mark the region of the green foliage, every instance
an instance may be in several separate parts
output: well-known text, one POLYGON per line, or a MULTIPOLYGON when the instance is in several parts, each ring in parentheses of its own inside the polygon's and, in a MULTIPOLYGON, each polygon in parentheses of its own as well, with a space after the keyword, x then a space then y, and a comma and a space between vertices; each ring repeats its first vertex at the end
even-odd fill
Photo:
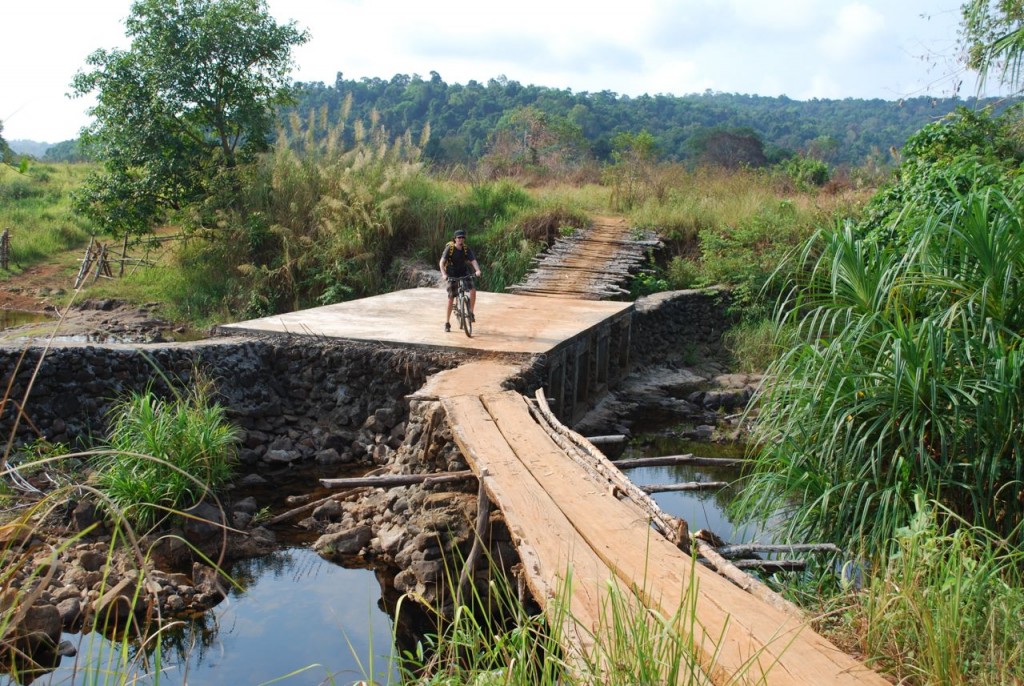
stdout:
POLYGON ((913 514, 911 495, 919 490, 970 522, 1006 537, 1021 535, 1024 505, 1016 495, 1024 475, 1024 450, 1020 429, 1024 404, 1024 292, 1019 275, 1024 267, 1024 219, 1019 210, 1022 195, 1008 196, 983 186, 961 195, 948 209, 939 208, 897 249, 858 239, 848 227, 822 232, 806 245, 803 259, 814 267, 778 316, 797 332, 799 344, 791 344, 768 372, 773 381, 763 391, 755 437, 759 450, 738 507, 745 516, 772 517, 781 503, 794 503, 786 534, 795 541, 823 537, 844 547, 863 540, 871 551, 882 551, 913 514))
POLYGON ((729 284, 733 286, 734 301, 740 308, 756 305, 764 299, 771 300, 772 293, 765 290, 777 268, 786 262, 790 254, 811 231, 813 227, 799 221, 797 207, 791 202, 783 200, 762 207, 757 213, 740 221, 736 225, 704 230, 699 234, 703 268, 703 281, 707 284, 729 284))
POLYGON ((734 360, 738 370, 747 373, 760 373, 765 370, 787 350, 793 338, 790 330, 780 331, 778 323, 770 318, 762 318, 748 317, 727 331, 723 337, 723 342, 734 360))
POLYGON ((565 175, 579 165, 585 155, 586 147, 581 128, 564 117, 547 113, 532 105, 517 108, 505 114, 488 140, 487 153, 480 159, 480 166, 486 170, 489 178, 516 177, 526 174, 554 177, 565 175))
POLYGON ((78 196, 78 207, 109 233, 143 233, 170 214, 204 198, 219 187, 217 178, 263 149, 272 130, 274 107, 288 102, 291 47, 304 43, 309 37, 290 23, 279 27, 271 17, 264 0, 136 0, 126 23, 126 33, 132 42, 129 50, 97 50, 86 59, 93 71, 77 73, 72 86, 77 95, 96 93, 95 122, 84 134, 81 142, 105 162, 104 172, 94 176, 78 196))
POLYGON ((47 162, 66 162, 75 163, 93 161, 88 153, 83 149, 78 139, 64 141, 47 147, 42 159, 47 162))
POLYGON ((805 189, 824 186, 830 179, 829 166, 825 162, 805 157, 795 156, 783 162, 782 167, 785 173, 791 178, 798 188, 805 189))
POLYGON ((127 520, 144 528, 152 527, 174 512, 188 508, 225 483, 233 475, 238 430, 227 422, 224 408, 212 400, 213 386, 201 376, 197 376, 189 393, 168 399, 158 398, 152 390, 128 393, 111 408, 107 451, 95 457, 96 483, 107 499, 127 520))
POLYGON ((926 126, 908 140, 904 150, 904 158, 891 183, 878 193, 866 207, 864 217, 856 227, 856 233, 884 244, 903 245, 922 222, 933 212, 947 210, 957 203, 960 195, 969 189, 990 187, 1010 194, 1019 183, 1019 170, 1024 160, 1024 140, 1021 136, 1020 109, 1014 107, 997 118, 985 111, 977 112, 961 108, 943 120, 926 126))
POLYGON ((3 128, 3 122, 0 120, 0 164, 11 164, 15 158, 15 154, 10 148, 7 142, 2 136, 3 128))
POLYGON ((656 160, 656 143, 654 138, 647 130, 635 134, 623 132, 616 135, 612 141, 612 164, 606 168, 604 176, 606 184, 612 188, 612 209, 619 211, 628 211, 639 205, 649 194, 654 164, 656 160))
POLYGON ((1024 614, 1024 560, 1020 549, 1006 544, 983 529, 970 526, 926 504, 919 495, 915 500, 915 514, 906 526, 896 530, 895 550, 851 606, 854 622, 865 628, 864 646, 887 672, 908 683, 979 684, 1008 684, 1024 682, 1024 646, 1021 642, 1021 618, 1024 614))
POLYGON ((673 256, 666 269, 665 278, 669 290, 679 290, 688 289, 697 285, 700 279, 700 269, 699 265, 692 261, 679 256, 673 256))
MULTIPOLYGON (((963 104, 973 108, 1000 102, 996 99, 914 97, 895 101, 850 99, 797 101, 784 96, 774 97, 709 92, 680 95, 659 94, 630 97, 607 91, 589 93, 522 84, 502 77, 464 84, 447 83, 435 72, 427 78, 397 74, 391 78, 336 79, 331 85, 318 82, 299 84, 297 109, 303 117, 326 106, 331 113, 341 112, 349 95, 354 117, 367 120, 376 111, 382 126, 393 131, 411 130, 416 137, 430 123, 431 137, 424 147, 424 158, 433 164, 447 167, 471 165, 485 155, 493 136, 516 111, 533 110, 550 124, 568 124, 583 137, 580 146, 601 162, 611 161, 615 137, 622 132, 648 131, 657 143, 660 160, 695 164, 699 139, 717 131, 754 136, 762 142, 762 155, 771 165, 800 150, 833 166, 856 167, 871 159, 888 159, 878 152, 899 149, 914 131, 963 104)), ((518 146, 513 148, 526 152, 530 146, 518 146)))
POLYGON ((1016 92, 1021 91, 1022 63, 1024 56, 1024 4, 1017 0, 966 0, 962 6, 963 19, 960 35, 960 44, 965 53, 968 67, 979 72, 980 77, 978 87, 981 92, 991 71, 998 72, 1001 82, 1010 86, 1016 92))
POLYGON ((669 282, 657 273, 657 270, 653 266, 653 256, 649 256, 649 266, 635 274, 631 280, 629 285, 630 297, 633 299, 659 292, 669 290, 669 282))
POLYGON ((384 290, 392 259, 407 246, 419 227, 410 219, 406 205, 407 196, 415 194, 423 200, 424 182, 420 177, 419 150, 408 135, 390 141, 386 131, 357 122, 355 144, 346 146, 344 132, 348 122, 342 122, 318 143, 316 134, 324 119, 306 124, 293 117, 288 131, 280 130, 275 150, 245 169, 245 183, 232 206, 203 208, 215 218, 205 223, 220 227, 207 233, 210 239, 222 245, 221 257, 234 261, 224 272, 243 277, 235 299, 252 316, 378 293, 384 290))
POLYGON ((757 168, 765 166, 769 163, 764 151, 764 144, 757 132, 745 127, 730 130, 718 127, 700 130, 688 141, 688 145, 697 164, 735 170, 741 168, 757 168))

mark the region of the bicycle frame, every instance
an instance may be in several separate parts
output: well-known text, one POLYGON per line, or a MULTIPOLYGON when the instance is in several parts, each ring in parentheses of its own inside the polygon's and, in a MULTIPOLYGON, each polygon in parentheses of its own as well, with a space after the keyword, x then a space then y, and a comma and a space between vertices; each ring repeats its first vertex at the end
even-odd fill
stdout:
POLYGON ((459 328, 463 330, 468 337, 472 337, 472 325, 473 325, 470 308, 470 291, 467 285, 471 277, 467 276, 460 277, 448 277, 449 282, 458 282, 456 292, 453 301, 453 309, 459 324, 459 328))

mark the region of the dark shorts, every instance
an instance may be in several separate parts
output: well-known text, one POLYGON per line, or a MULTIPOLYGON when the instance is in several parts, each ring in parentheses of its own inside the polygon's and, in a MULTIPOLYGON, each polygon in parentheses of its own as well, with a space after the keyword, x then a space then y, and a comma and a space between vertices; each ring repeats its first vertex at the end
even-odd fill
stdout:
MULTIPOLYGON (((449 280, 447 283, 447 291, 449 297, 453 297, 457 294, 458 282, 449 280)), ((465 277, 468 290, 474 290, 475 288, 474 277, 470 275, 465 277)))

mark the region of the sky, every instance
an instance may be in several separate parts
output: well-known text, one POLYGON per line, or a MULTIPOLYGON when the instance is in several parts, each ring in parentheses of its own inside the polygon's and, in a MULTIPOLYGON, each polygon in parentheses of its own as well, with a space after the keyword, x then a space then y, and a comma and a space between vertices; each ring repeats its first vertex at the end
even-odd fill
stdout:
MULTIPOLYGON (((295 50, 294 80, 333 84, 338 71, 347 79, 439 74, 448 84, 504 78, 522 83, 581 92, 611 91, 621 95, 682 95, 707 91, 796 98, 879 98, 890 100, 923 95, 975 95, 974 75, 960 73, 956 43, 961 0, 635 0, 585 3, 569 0, 268 0, 269 10, 279 23, 293 21, 312 35, 309 42, 295 50)), ((4 139, 54 143, 74 138, 90 120, 86 112, 92 100, 66 98, 75 73, 86 68, 85 58, 96 49, 129 48, 123 28, 132 0, 0 0, 5 31, 0 43, 0 114, 4 139)))

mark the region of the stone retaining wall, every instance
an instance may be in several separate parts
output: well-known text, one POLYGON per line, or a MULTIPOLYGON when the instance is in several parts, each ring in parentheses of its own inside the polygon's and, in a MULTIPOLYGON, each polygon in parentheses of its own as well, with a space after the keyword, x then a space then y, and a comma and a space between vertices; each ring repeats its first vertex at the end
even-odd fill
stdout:
MULTIPOLYGON (((20 403, 31 380, 31 388, 16 435, 20 444, 43 436, 49 441, 66 443, 75 448, 88 448, 89 438, 105 436, 106 416, 116 397, 151 386, 161 396, 169 393, 168 382, 182 389, 197 371, 213 378, 220 403, 227 408, 229 418, 245 432, 240 456, 243 463, 279 464, 315 459, 321 462, 385 462, 400 441, 408 411, 405 396, 420 387, 429 375, 460 363, 453 354, 395 349, 370 345, 309 339, 279 339, 264 340, 217 338, 193 343, 152 345, 70 346, 50 349, 39 363, 43 348, 13 349, 0 349, 0 376, 5 388, 14 374, 9 396, 20 403)), ((9 402, 0 416, 0 435, 8 438, 18 408, 9 402)))
MULTIPOLYGON (((385 462, 401 441, 408 410, 404 397, 421 386, 429 375, 461 363, 466 354, 403 349, 341 341, 298 337, 257 339, 216 338, 190 343, 62 346, 48 350, 39 366, 43 348, 0 348, 0 382, 6 390, 13 374, 8 397, 20 404, 30 383, 31 387, 18 428, 17 443, 27 443, 41 436, 77 449, 90 448, 90 439, 105 436, 106 416, 115 399, 129 391, 150 387, 166 396, 170 384, 183 389, 197 371, 211 377, 231 420, 245 431, 240 457, 243 464, 279 464, 314 459, 322 463, 385 462)), ((631 329, 629 358, 632 365, 683 364, 721 353, 721 335, 728 326, 729 292, 719 288, 661 293, 637 300, 631 329)), ((9 437, 18 406, 8 401, 0 414, 0 436, 9 437)), ((531 394, 545 372, 535 368, 525 378, 513 380, 511 386, 531 394)))
POLYGON ((641 298, 636 301, 631 334, 631 357, 635 365, 694 365, 698 360, 720 358, 723 352, 722 336, 735 322, 735 317, 728 312, 732 301, 730 290, 716 287, 712 288, 665 292, 641 298))

